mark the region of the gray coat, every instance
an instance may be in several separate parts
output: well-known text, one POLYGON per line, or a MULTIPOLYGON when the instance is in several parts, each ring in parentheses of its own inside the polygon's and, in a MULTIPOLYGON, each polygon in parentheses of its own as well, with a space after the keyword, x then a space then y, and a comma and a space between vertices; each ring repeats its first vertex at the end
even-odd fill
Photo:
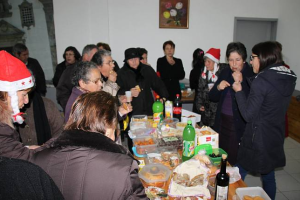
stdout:
POLYGON ((52 148, 45 150, 34 155, 32 162, 42 167, 52 178, 62 193, 66 200, 103 199, 109 200, 126 199, 147 199, 144 189, 138 175, 138 167, 137 163, 127 149, 117 144, 113 141, 102 134, 98 133, 86 132, 79 130, 71 130, 63 132, 61 136, 55 141, 52 148))

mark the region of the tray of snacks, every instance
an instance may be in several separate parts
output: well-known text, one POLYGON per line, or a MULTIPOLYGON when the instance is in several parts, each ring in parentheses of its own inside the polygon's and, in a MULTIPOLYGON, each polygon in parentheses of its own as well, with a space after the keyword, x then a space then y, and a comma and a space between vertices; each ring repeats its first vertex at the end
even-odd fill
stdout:
POLYGON ((139 172, 139 176, 142 182, 145 187, 146 188, 150 186, 162 188, 166 186, 167 183, 171 174, 171 170, 167 167, 161 164, 151 163, 153 164, 148 164, 143 167, 139 172))
POLYGON ((182 149, 183 144, 183 140, 182 136, 171 136, 169 137, 163 137, 158 139, 158 146, 161 147, 172 147, 176 149, 182 149))
POLYGON ((160 137, 168 137, 181 136, 181 138, 183 134, 183 130, 178 129, 166 126, 162 126, 161 128, 157 130, 160 133, 158 134, 162 136, 160 137))
POLYGON ((152 136, 145 136, 141 137, 133 138, 133 143, 136 148, 136 152, 140 155, 146 154, 148 152, 152 152, 157 150, 157 140, 152 136))
POLYGON ((142 122, 140 121, 145 122, 146 122, 148 118, 147 115, 133 115, 131 119, 132 122, 142 122))
POLYGON ((171 147, 167 148, 158 148, 156 152, 147 153, 147 156, 146 163, 158 163, 162 164, 172 170, 176 167, 181 163, 181 159, 179 154, 178 153, 177 149, 175 149, 171 147))
POLYGON ((244 188, 238 188, 236 189, 237 199, 240 200, 271 200, 271 199, 261 187, 248 187, 244 188))
POLYGON ((130 130, 129 129, 128 134, 131 139, 139 137, 148 136, 155 132, 155 129, 153 128, 137 128, 139 129, 130 130))
POLYGON ((152 128, 152 127, 148 121, 131 121, 130 124, 130 130, 142 129, 151 128, 152 128))
POLYGON ((204 164, 200 162, 196 159, 191 159, 189 160, 184 162, 177 167, 173 170, 173 174, 170 185, 169 186, 168 195, 172 197, 180 198, 187 197, 205 197, 208 199, 212 198, 211 197, 210 193, 207 187, 208 183, 208 176, 209 168, 204 164))

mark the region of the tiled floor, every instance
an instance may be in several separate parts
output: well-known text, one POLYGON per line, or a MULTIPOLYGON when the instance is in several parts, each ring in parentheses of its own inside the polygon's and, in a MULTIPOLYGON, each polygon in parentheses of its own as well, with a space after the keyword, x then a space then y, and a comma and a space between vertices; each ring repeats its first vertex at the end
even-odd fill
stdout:
MULTIPOLYGON (((284 168, 276 169, 275 173, 277 186, 276 200, 300 200, 300 143, 288 137, 285 141, 284 147, 286 156, 286 165, 284 168)), ((249 187, 256 186, 262 186, 261 181, 259 176, 253 176, 249 174, 246 177, 245 182, 249 187)))

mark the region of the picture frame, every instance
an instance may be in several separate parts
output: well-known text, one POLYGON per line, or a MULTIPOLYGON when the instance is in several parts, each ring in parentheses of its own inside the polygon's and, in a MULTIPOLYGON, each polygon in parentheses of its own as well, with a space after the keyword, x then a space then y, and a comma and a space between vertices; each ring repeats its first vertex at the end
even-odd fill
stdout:
POLYGON ((189 0, 159 0, 159 28, 165 28, 184 29, 188 29, 189 27, 189 4, 190 4, 189 0))

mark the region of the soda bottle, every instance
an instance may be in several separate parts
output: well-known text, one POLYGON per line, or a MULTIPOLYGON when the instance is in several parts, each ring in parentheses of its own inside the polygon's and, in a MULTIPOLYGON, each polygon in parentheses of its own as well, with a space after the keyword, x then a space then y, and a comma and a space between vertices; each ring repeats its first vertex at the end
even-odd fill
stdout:
POLYGON ((216 180, 215 188, 216 186, 215 193, 215 200, 227 200, 228 198, 229 180, 229 176, 226 172, 226 168, 227 156, 226 154, 222 154, 221 165, 221 169, 219 173, 217 175, 215 180, 216 180))
POLYGON ((179 119, 180 122, 181 120, 182 108, 182 104, 180 99, 180 95, 178 94, 176 94, 176 98, 173 105, 173 118, 175 118, 179 119))
POLYGON ((162 121, 163 119, 163 113, 164 107, 162 103, 160 102, 159 95, 156 96, 156 101, 154 102, 152 107, 153 113, 153 121, 156 123, 158 123, 162 121))
POLYGON ((192 121, 190 120, 188 120, 187 125, 184 129, 183 134, 183 145, 182 160, 183 162, 187 160, 188 160, 194 156, 195 142, 195 136, 196 136, 194 127, 192 125, 192 121))

